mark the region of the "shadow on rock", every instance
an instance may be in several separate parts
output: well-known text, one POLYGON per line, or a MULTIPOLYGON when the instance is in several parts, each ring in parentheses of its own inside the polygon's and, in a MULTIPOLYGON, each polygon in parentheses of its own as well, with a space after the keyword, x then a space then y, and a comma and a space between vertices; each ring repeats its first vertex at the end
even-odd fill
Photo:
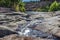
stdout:
POLYGON ((17 33, 7 30, 0 30, 0 38, 1 38, 8 35, 15 34, 17 33))

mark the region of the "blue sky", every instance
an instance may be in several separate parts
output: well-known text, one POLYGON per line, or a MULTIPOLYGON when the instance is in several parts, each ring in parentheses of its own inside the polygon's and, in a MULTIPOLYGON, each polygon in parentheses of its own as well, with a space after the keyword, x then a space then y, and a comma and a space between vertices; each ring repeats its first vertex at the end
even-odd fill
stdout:
POLYGON ((29 0, 22 0, 25 1, 31 1, 29 0))

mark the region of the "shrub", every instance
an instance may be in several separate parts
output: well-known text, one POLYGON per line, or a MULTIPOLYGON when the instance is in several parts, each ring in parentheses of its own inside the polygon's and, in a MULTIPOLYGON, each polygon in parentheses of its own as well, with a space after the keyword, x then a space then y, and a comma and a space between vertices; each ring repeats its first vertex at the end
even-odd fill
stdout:
POLYGON ((60 4, 59 2, 58 9, 59 11, 60 9, 60 4))
POLYGON ((21 1, 19 5, 19 9, 21 12, 25 12, 25 6, 24 8, 25 4, 22 2, 21 1))
POLYGON ((9 7, 10 7, 11 1, 9 0, 0 0, 0 6, 9 7))
POLYGON ((49 10, 47 11, 57 11, 59 7, 59 3, 56 1, 54 1, 50 6, 49 10))
POLYGON ((17 5, 19 4, 15 5, 15 9, 14 7, 15 11, 19 11, 19 5, 17 5))
POLYGON ((25 11, 24 4, 22 1, 23 0, 0 0, 0 6, 6 7, 10 7, 14 9, 16 11, 25 11))
POLYGON ((21 1, 23 0, 15 0, 17 1, 12 1, 13 5, 12 5, 15 10, 15 11, 19 11, 24 12, 25 11, 25 7, 23 6, 25 6, 23 2, 21 1))
POLYGON ((25 12, 25 8, 24 7, 20 7, 20 11, 23 12, 25 12))

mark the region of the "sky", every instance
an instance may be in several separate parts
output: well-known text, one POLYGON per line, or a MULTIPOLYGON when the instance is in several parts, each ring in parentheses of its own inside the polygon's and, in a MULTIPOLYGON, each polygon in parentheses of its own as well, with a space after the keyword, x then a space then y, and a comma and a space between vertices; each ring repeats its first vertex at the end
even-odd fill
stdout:
MULTIPOLYGON (((23 2, 29 2, 31 0, 23 0, 23 2)), ((31 1, 35 1, 37 0, 33 0, 31 1)))
POLYGON ((29 0, 22 0, 25 1, 31 1, 29 0))

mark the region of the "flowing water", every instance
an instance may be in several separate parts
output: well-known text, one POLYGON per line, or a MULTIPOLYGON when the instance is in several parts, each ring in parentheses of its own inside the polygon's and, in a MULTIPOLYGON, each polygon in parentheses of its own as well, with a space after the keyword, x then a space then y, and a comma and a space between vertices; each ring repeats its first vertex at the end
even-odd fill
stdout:
MULTIPOLYGON (((59 19, 59 16, 53 17, 52 18, 49 18, 42 21, 42 20, 33 20, 31 22, 24 26, 20 31, 18 31, 19 35, 24 35, 24 36, 31 36, 31 37, 42 37, 43 39, 45 36, 46 38, 53 38, 53 40, 59 40, 58 39, 52 36, 52 34, 49 34, 49 33, 44 33, 45 32, 39 31, 39 30, 35 30, 28 27, 34 27, 34 25, 39 25, 40 23, 44 23, 44 22, 50 21, 51 22, 53 20, 57 19, 58 20, 59 19)), ((19 28, 19 27, 18 27, 19 28)), ((19 30, 19 29, 18 30, 19 30)))
POLYGON ((41 24, 39 23, 49 22, 49 23, 53 22, 53 20, 57 19, 58 21, 59 17, 60 16, 55 16, 57 17, 54 17, 46 19, 40 20, 41 19, 38 20, 36 19, 29 22, 25 25, 19 26, 19 24, 17 30, 16 28, 17 31, 14 30, 8 27, 2 26, 0 26, 1 27, 2 27, 11 31, 18 33, 18 35, 22 36, 26 36, 29 37, 27 36, 34 37, 39 37, 46 38, 50 38, 54 40, 59 40, 52 35, 53 34, 46 33, 40 30, 41 31, 37 30, 31 28, 33 28, 37 25, 41 24))
POLYGON ((59 39, 55 37, 51 34, 42 32, 42 31, 31 29, 30 27, 34 28, 35 26, 40 24, 41 23, 47 22, 47 20, 50 24, 52 21, 52 20, 56 20, 57 19, 58 21, 59 17, 60 16, 55 16, 57 17, 47 18, 49 19, 45 19, 41 20, 43 19, 37 20, 33 20, 26 24, 27 25, 21 26, 23 27, 21 28, 20 30, 18 26, 18 31, 19 29, 18 34, 21 36, 25 36, 36 37, 49 38, 53 39, 54 40, 59 40, 59 39))
POLYGON ((41 21, 43 20, 33 20, 26 25, 24 26, 21 27, 23 28, 19 28, 18 26, 17 30, 19 31, 14 31, 14 30, 8 27, 3 26, 5 27, 1 26, 0 27, 2 27, 9 30, 17 33, 21 36, 25 36, 36 37, 49 38, 56 40, 55 37, 52 36, 52 34, 41 32, 43 31, 35 30, 28 27, 32 27, 33 29, 34 25, 40 25, 38 24, 43 23, 47 21, 51 21, 53 18, 54 20, 58 18, 58 16, 55 17, 51 18, 41 21))

